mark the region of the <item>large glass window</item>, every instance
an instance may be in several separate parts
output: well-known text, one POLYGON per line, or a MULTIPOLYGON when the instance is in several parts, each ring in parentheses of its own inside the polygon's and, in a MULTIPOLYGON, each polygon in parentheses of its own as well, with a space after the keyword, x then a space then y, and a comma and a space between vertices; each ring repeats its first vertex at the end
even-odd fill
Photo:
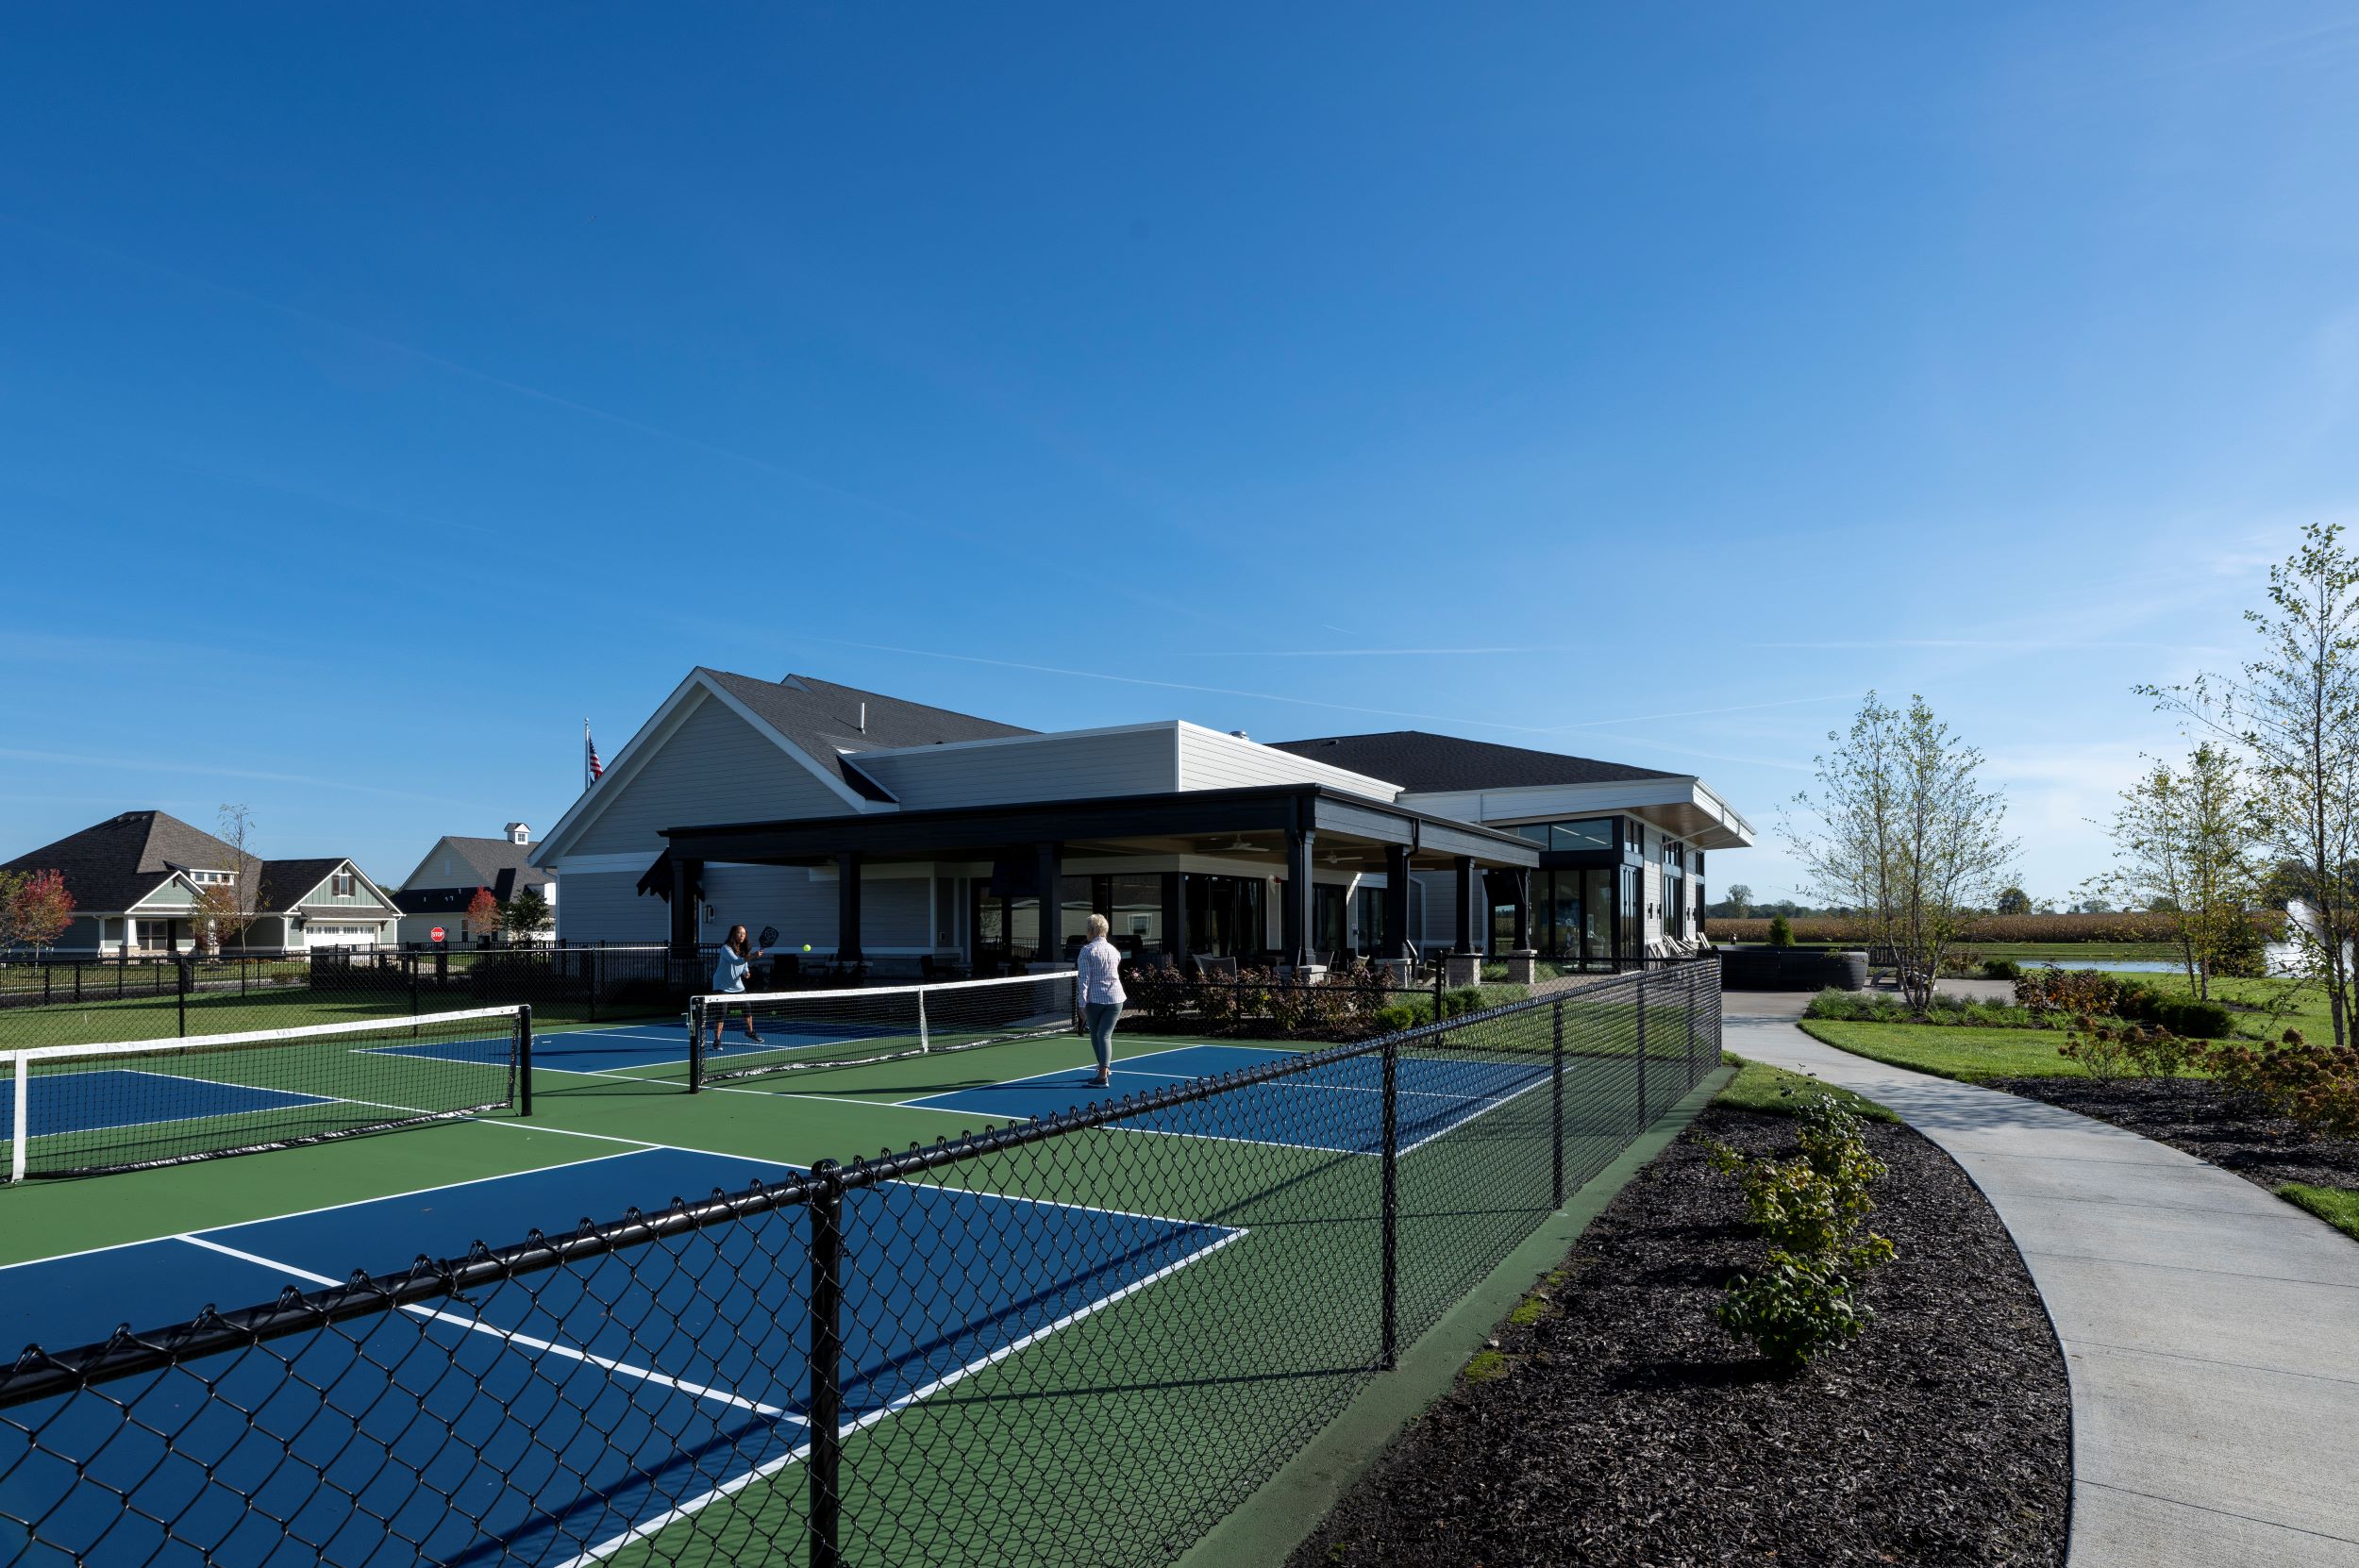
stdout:
POLYGON ((1133 875, 1110 876, 1112 941, 1127 954, 1163 951, 1163 877, 1159 875, 1133 875))
POLYGON ((1364 955, 1381 954, 1386 939, 1385 919, 1386 890, 1362 887, 1356 895, 1356 948, 1364 955))
POLYGON ((1614 818, 1597 818, 1562 822, 1517 825, 1512 831, 1551 851, 1577 851, 1608 850, 1614 846, 1614 818))
POLYGON ((1087 919, 1094 909, 1093 877, 1065 876, 1061 877, 1061 953, 1073 956, 1087 940, 1087 919))
POLYGON ((1327 955, 1330 961, 1346 948, 1346 888, 1335 885, 1314 885, 1313 891, 1313 916, 1311 946, 1327 955))
POLYGON ((1243 959, 1258 956, 1266 944, 1266 885, 1262 879, 1189 874, 1183 880, 1188 920, 1189 947, 1193 953, 1243 959))

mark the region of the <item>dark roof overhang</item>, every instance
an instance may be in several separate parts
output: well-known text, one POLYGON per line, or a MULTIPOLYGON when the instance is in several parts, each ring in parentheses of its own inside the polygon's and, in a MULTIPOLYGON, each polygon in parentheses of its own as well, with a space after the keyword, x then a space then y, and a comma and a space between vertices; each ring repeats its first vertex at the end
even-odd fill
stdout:
POLYGON ((816 864, 847 851, 885 858, 984 858, 1013 844, 1186 838, 1296 828, 1409 849, 1415 862, 1430 864, 1464 857, 1490 866, 1533 867, 1539 863, 1538 846, 1520 837, 1313 784, 1303 784, 876 813, 664 828, 668 858, 747 863, 816 864))

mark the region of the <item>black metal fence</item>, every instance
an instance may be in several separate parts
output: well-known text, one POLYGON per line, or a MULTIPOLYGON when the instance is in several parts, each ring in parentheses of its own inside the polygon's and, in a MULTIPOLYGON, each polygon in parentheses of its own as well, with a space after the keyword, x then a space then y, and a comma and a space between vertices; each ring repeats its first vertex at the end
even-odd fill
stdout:
POLYGON ((527 1004, 546 1023, 593 1023, 676 1012, 711 957, 677 961, 661 945, 421 950, 325 948, 293 957, 238 956, 0 960, 0 1052, 14 1047, 165 1038, 374 1018, 394 1018, 472 1007, 527 1004))
POLYGON ((657 1561, 1133 1563, 1168 1560, 1237 1503, 1720 1059, 1717 974, 1706 964, 1643 973, 1079 1111, 840 1165, 451 1259, 75 1349, 29 1351, 0 1377, 0 1541, 65 1561, 581 1563, 612 1556, 657 1561))

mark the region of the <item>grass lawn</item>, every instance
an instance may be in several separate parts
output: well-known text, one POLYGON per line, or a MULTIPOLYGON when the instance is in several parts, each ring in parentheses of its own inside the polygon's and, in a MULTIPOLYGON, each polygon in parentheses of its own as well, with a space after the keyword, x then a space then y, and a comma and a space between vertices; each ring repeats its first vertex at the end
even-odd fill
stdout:
POLYGON ((2013 960, 2028 964, 2049 961, 2082 966, 2112 959, 2146 961, 2173 961, 2178 956, 2177 949, 2167 944, 2133 942, 1985 942, 1967 940, 1958 944, 1986 959, 2013 960))
POLYGON ((2354 1239, 2359 1241, 2359 1190, 2316 1186, 2300 1183, 2285 1183, 2277 1189, 2278 1195, 2311 1212, 2354 1239))
POLYGON ((1790 1115, 1819 1094, 1832 1095, 1848 1109, 1864 1119, 1897 1123, 1899 1119, 1893 1111, 1849 1090, 1781 1068, 1723 1053, 1723 1063, 1740 1068, 1735 1077, 1715 1096, 1713 1104, 1742 1109, 1790 1115))
POLYGON ((1824 1043, 1857 1055, 1941 1076, 1969 1082, 1997 1077, 2079 1075, 2082 1070, 2057 1053, 2067 1037, 2066 1031, 1902 1024, 1854 1023, 1804 1019, 1800 1025, 1806 1032, 1824 1043))

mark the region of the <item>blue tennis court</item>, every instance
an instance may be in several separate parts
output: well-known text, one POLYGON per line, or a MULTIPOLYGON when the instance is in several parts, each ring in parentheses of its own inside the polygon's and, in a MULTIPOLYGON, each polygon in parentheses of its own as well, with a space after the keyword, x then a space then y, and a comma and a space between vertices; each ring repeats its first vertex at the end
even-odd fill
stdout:
MULTIPOLYGON (((685 1022, 650 1021, 596 1027, 549 1031, 537 1034, 532 1050, 536 1068, 578 1073, 624 1072, 660 1065, 685 1065, 688 1052, 685 1022)), ((410 1045, 384 1044, 368 1047, 379 1054, 426 1057, 459 1061, 481 1060, 487 1051, 501 1052, 508 1048, 505 1037, 500 1038, 441 1040, 410 1045)))
MULTIPOLYGON (((1382 1151, 1381 1059, 1368 1054, 1331 1062, 1297 1075, 1223 1093, 1217 1099, 1170 1107, 1116 1125, 1126 1130, 1219 1138, 1371 1156, 1382 1151)), ((1093 1068, 1069 1069, 950 1092, 907 1102, 922 1108, 972 1112, 1001 1121, 1024 1121, 1298 1058, 1298 1052, 1230 1044, 1199 1044, 1116 1059, 1112 1090, 1095 1088, 1093 1068)), ((1549 1082, 1550 1061, 1466 1059, 1403 1055, 1397 1064, 1398 1134, 1403 1153, 1549 1082)))
MULTIPOLYGON (((178 1075, 125 1069, 99 1069, 44 1075, 29 1118, 30 1135, 36 1138, 183 1120, 193 1120, 330 1103, 322 1096, 222 1082, 178 1075)), ((13 1095, 0 1095, 0 1142, 15 1137, 13 1095)))
MULTIPOLYGON (((40 1435, 32 1456, 0 1455, 0 1512, 41 1521, 27 1562, 384 1562, 504 1560, 559 1565, 603 1554, 803 1457, 805 1388, 773 1386, 779 1372, 805 1364, 809 1216, 795 1207, 612 1258, 519 1276, 496 1287, 107 1386, 105 1398, 66 1399, 12 1412, 40 1435)), ((1240 1229, 950 1188, 894 1183, 846 1195, 845 1345, 845 1428, 876 1422, 1238 1239, 1240 1229)), ((0 1269, 0 1343, 69 1347, 101 1323, 152 1328, 272 1299, 283 1286, 342 1284, 356 1262, 382 1274, 420 1252, 446 1258, 661 1201, 792 1176, 793 1167, 679 1149, 659 1148, 0 1269)))

